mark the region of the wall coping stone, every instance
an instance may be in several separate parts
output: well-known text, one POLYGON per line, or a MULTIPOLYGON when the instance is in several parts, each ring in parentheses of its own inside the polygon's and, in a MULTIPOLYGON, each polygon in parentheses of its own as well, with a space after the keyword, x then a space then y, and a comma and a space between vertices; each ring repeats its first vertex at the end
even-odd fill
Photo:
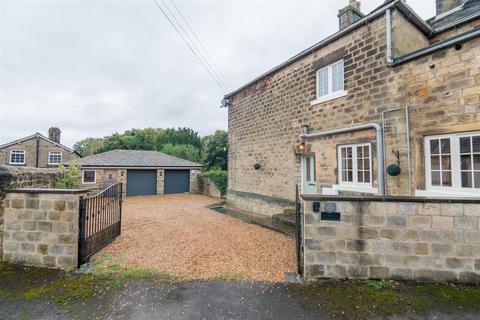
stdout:
POLYGON ((86 189, 58 189, 46 188, 42 189, 30 188, 21 188, 17 189, 11 189, 4 191, 7 193, 36 193, 57 194, 77 194, 86 193, 90 190, 86 189))
POLYGON ((433 198, 425 197, 403 196, 337 196, 315 195, 302 195, 301 196, 303 200, 312 201, 347 201, 370 202, 406 202, 429 203, 471 203, 480 204, 480 197, 476 198, 433 198))

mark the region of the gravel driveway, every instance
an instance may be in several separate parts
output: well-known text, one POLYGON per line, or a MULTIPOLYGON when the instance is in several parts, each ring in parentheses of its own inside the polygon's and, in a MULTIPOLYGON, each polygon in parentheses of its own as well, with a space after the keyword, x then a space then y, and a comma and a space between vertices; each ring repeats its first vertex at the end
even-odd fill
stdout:
POLYGON ((219 201, 213 198, 194 194, 184 194, 180 195, 166 195, 129 197, 124 200, 122 223, 122 235, 98 254, 97 258, 105 254, 116 259, 124 266, 147 268, 163 271, 171 272, 183 279, 190 280, 224 278, 240 278, 275 282, 284 280, 284 272, 295 272, 295 252, 294 239, 274 231, 214 212, 205 206, 219 201))

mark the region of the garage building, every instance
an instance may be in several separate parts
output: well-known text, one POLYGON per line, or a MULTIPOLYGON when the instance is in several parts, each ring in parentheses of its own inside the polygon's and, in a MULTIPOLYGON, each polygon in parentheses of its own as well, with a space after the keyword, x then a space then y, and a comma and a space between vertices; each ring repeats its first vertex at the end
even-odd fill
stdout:
POLYGON ((80 159, 79 163, 82 169, 81 174, 81 186, 92 189, 99 190, 103 189, 115 183, 122 182, 124 186, 124 192, 126 196, 186 193, 188 192, 193 193, 198 192, 198 176, 202 167, 201 164, 182 159, 159 152, 154 151, 134 150, 113 150, 80 159))

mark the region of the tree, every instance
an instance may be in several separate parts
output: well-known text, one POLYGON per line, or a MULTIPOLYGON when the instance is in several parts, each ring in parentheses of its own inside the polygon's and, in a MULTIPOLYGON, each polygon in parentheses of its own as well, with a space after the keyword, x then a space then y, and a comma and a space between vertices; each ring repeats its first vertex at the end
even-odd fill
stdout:
POLYGON ((155 145, 156 149, 161 151, 164 145, 168 144, 181 145, 191 145, 199 150, 200 150, 202 146, 201 139, 197 132, 189 128, 183 127, 185 128, 170 128, 158 131, 156 138, 155 145))
POLYGON ((173 156, 187 160, 195 162, 199 162, 201 161, 200 150, 192 145, 184 144, 176 144, 168 143, 162 146, 161 152, 173 156))
POLYGON ((227 159, 228 139, 228 135, 226 131, 221 130, 217 130, 213 135, 206 136, 202 138, 202 161, 204 165, 207 171, 213 167, 218 167, 223 170, 227 170, 227 159))
POLYGON ((155 144, 155 130, 147 129, 131 129, 133 130, 128 130, 121 134, 115 133, 113 135, 109 136, 103 138, 103 147, 97 150, 96 153, 106 152, 107 151, 119 149, 128 150, 154 150, 155 144))
POLYGON ((62 176, 61 178, 55 185, 56 188, 65 189, 69 189, 76 188, 78 185, 80 167, 77 161, 72 161, 68 166, 68 170, 67 168, 63 163, 59 165, 59 167, 62 171, 62 176))
POLYGON ((96 153, 96 151, 97 151, 103 147, 103 139, 101 138, 86 138, 82 140, 81 140, 74 144, 74 150, 78 153, 83 157, 92 155, 96 153))

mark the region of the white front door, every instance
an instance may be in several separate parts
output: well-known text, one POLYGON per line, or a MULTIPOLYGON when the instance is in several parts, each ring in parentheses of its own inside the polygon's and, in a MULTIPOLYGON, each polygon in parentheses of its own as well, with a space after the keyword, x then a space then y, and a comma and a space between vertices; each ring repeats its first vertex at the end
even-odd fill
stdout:
POLYGON ((302 194, 316 194, 317 192, 316 184, 315 161, 315 157, 310 155, 308 156, 303 156, 302 159, 302 194))

